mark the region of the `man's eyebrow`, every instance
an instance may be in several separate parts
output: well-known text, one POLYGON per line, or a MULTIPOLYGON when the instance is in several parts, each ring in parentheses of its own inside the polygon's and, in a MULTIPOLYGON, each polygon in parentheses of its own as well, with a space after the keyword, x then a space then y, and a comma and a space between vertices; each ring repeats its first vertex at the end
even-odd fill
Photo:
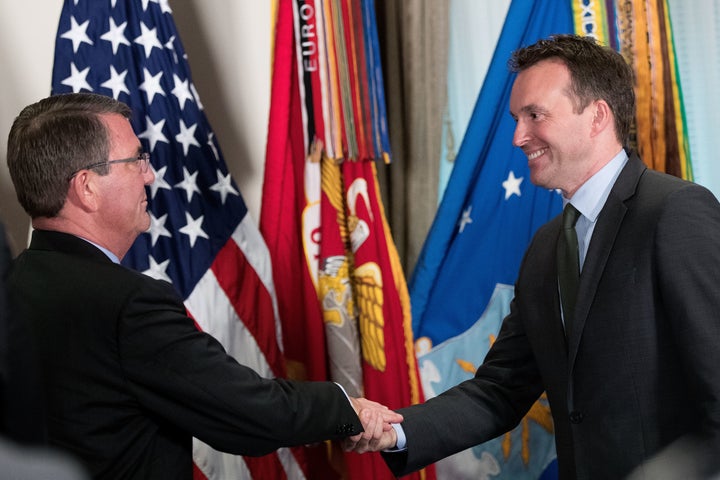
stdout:
POLYGON ((544 108, 534 103, 533 103, 522 106, 517 114, 511 111, 510 110, 510 114, 516 121, 520 113, 538 112, 542 113, 546 111, 544 108))
POLYGON ((533 103, 530 104, 526 105, 521 108, 520 111, 525 113, 530 112, 544 112, 547 110, 540 105, 533 103))

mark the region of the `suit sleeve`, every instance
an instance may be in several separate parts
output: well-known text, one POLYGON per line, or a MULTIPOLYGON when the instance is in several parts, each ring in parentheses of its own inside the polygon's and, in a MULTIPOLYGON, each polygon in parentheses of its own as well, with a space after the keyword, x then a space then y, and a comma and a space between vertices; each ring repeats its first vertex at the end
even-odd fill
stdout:
POLYGON ((407 438, 407 447, 406 451, 383 453, 383 457, 393 473, 399 476, 419 469, 431 463, 496 437, 515 427, 540 395, 543 389, 530 346, 513 302, 510 314, 505 318, 499 335, 474 377, 421 404, 398 410, 405 417, 402 425, 407 438))
POLYGON ((122 365, 131 390, 144 408, 180 427, 214 448, 229 453, 247 455, 262 455, 279 448, 344 437, 360 433, 363 429, 342 389, 332 382, 296 382, 279 379, 265 379, 249 368, 241 365, 226 353, 220 343, 208 334, 198 331, 171 287, 163 282, 147 281, 139 288, 128 302, 119 327, 119 348, 122 365))

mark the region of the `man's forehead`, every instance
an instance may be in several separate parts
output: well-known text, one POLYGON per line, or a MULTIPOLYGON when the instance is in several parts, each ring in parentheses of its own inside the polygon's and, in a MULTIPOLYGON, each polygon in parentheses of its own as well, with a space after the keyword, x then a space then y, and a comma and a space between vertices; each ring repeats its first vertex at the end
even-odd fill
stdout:
POLYGON ((533 92, 557 88, 559 86, 564 87, 570 83, 570 73, 566 65, 559 61, 544 60, 519 72, 516 77, 511 92, 511 96, 521 90, 524 93, 533 93, 533 92))
POLYGON ((107 123, 119 123, 117 124, 125 123, 129 124, 130 120, 125 116, 118 113, 102 113, 97 116, 102 120, 107 123))
POLYGON ((115 135, 119 135, 131 133, 134 135, 130 120, 121 114, 113 113, 105 113, 98 116, 107 127, 110 132, 115 135))
POLYGON ((128 148, 134 149, 139 148, 140 143, 133 129, 129 119, 120 114, 114 113, 108 113, 106 114, 101 114, 100 118, 106 126, 111 149, 118 148, 125 150, 128 148))
POLYGON ((570 79, 569 72, 564 64, 558 65, 565 70, 559 70, 557 63, 553 61, 554 65, 543 65, 537 64, 519 73, 512 87, 509 104, 510 114, 516 117, 522 113, 541 113, 549 109, 549 105, 553 104, 557 101, 559 93, 565 97, 572 98, 570 86, 570 79))
POLYGON ((550 57, 550 58, 542 60, 518 72, 516 82, 519 80, 532 78, 553 76, 554 77, 565 77, 569 78, 570 74, 567 65, 560 59, 556 57, 550 57))

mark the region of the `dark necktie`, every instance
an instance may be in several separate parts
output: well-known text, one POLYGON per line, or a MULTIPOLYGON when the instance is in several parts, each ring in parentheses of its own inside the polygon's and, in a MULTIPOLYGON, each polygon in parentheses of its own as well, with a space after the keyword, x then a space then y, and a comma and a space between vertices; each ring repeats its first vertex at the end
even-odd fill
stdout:
POLYGON ((566 335, 569 338, 573 319, 572 316, 574 311, 578 288, 580 271, 579 264, 579 252, 577 234, 574 227, 580 215, 579 211, 569 203, 564 207, 563 216, 563 228, 558 243, 558 252, 557 252, 560 295, 562 305, 566 335))

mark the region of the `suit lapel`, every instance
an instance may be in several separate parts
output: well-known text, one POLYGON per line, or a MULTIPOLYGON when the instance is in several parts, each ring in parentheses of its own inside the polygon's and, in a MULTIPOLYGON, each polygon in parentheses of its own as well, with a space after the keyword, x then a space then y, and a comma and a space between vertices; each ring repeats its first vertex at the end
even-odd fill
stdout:
POLYGON ((626 201, 634 195, 641 175, 647 168, 642 162, 637 155, 633 153, 617 179, 599 216, 589 245, 580 279, 572 336, 568 341, 569 364, 572 371, 585 324, 589 314, 590 308, 622 222, 627 210, 626 201))

